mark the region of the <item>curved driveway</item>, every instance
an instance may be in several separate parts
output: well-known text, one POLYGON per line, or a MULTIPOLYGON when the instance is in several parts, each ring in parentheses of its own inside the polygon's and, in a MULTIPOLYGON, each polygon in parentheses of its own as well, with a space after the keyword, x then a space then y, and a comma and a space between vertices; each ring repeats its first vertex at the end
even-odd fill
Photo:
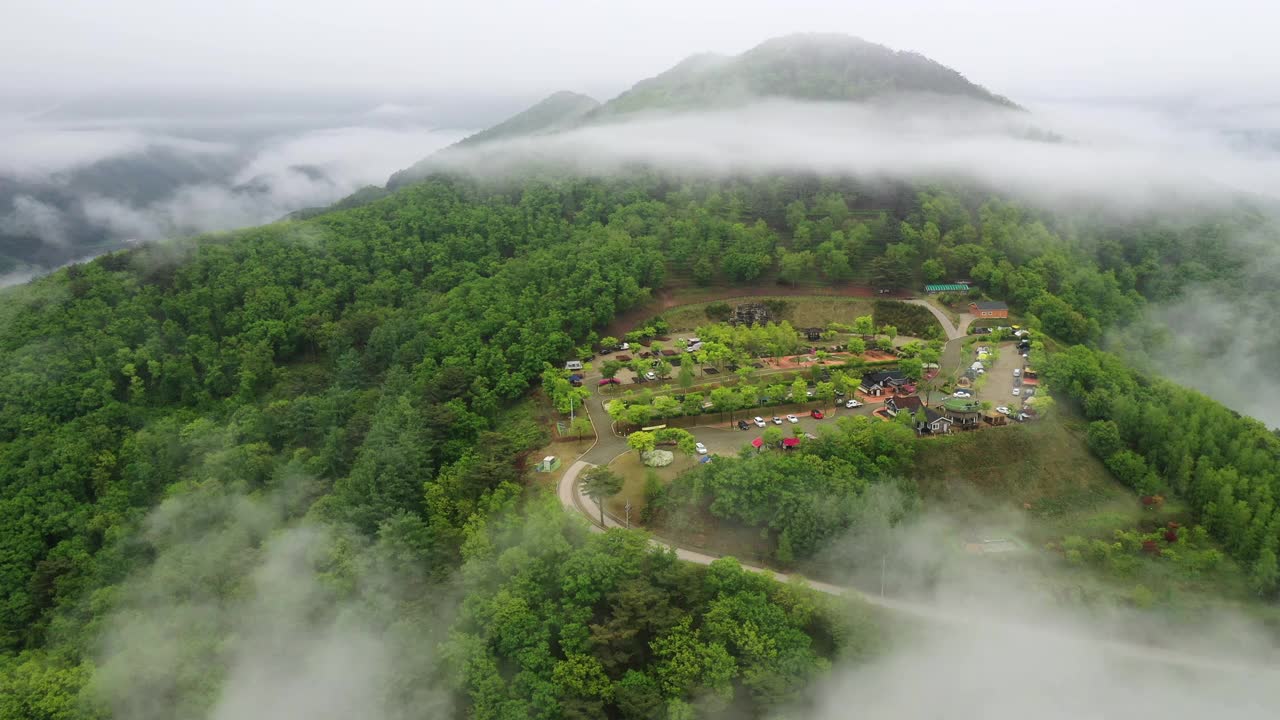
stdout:
MULTIPOLYGON (((796 579, 811 589, 830 595, 857 597, 874 606, 927 621, 997 630, 1017 630, 1052 642, 1091 646, 1105 656, 1109 654, 1132 660, 1157 663, 1190 669, 1245 673, 1271 676, 1270 683, 1280 679, 1280 667, 1257 665, 1216 657, 1199 656, 1147 646, 1083 636, 1065 629, 1014 620, 1000 619, 950 610, 934 605, 871 594, 854 588, 834 585, 743 563, 738 563, 747 571, 764 574, 784 583, 796 579)), ((602 448, 600 443, 570 466, 561 479, 557 488, 558 498, 566 509, 584 515, 594 532, 603 532, 605 528, 622 528, 621 524, 607 512, 603 529, 598 522, 596 512, 581 495, 577 486, 577 478, 580 473, 596 464, 584 459, 602 448)), ((720 557, 682 548, 651 534, 653 545, 673 550, 680 560, 707 566, 720 557)))

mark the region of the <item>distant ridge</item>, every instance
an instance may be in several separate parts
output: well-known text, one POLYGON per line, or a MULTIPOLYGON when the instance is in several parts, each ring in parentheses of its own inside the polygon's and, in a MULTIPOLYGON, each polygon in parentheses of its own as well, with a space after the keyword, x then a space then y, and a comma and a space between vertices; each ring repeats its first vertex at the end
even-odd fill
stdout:
POLYGON ((1019 109, 1012 101, 966 79, 961 73, 916 53, 895 50, 848 35, 811 33, 776 37, 734 57, 705 53, 691 56, 659 75, 641 81, 603 105, 588 96, 567 92, 556 93, 524 111, 390 177, 389 190, 425 177, 435 166, 433 161, 458 148, 499 140, 553 133, 590 125, 610 122, 634 114, 649 112, 673 112, 732 108, 755 100, 774 98, 820 102, 859 102, 897 94, 935 94, 959 97, 1006 108, 1019 109))
POLYGON ((600 106, 598 101, 586 95, 562 90, 548 97, 526 110, 492 127, 468 137, 458 143, 460 145, 469 145, 493 140, 551 132, 573 126, 583 117, 600 106))

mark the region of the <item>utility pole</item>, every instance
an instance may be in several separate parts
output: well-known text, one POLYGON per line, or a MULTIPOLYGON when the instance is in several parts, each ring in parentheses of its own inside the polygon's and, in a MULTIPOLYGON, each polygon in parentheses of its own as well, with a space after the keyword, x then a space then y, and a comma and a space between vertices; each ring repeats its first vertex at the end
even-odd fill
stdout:
POLYGON ((629 499, 624 506, 625 512, 625 520, 627 529, 630 529, 630 520, 632 505, 629 499))
POLYGON ((885 577, 887 561, 887 552, 882 555, 882 568, 880 588, 880 595, 882 599, 885 594, 885 577))

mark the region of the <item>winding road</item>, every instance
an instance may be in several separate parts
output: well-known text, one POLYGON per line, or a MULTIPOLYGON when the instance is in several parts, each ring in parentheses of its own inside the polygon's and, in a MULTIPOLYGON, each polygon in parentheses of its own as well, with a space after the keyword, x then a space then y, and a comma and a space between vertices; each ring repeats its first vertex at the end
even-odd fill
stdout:
MULTIPOLYGON (((809 588, 829 595, 856 597, 871 605, 919 620, 963 627, 1027 633, 1031 637, 1054 643, 1094 649, 1103 657, 1163 664, 1188 669, 1250 674, 1264 677, 1267 682, 1280 681, 1280 665, 1247 663, 1227 658, 1204 656, 1084 635, 1066 628, 968 613, 931 604, 868 593, 855 588, 835 585, 740 562, 744 570, 767 575, 783 583, 798 579, 809 588)), ((610 422, 599 395, 594 395, 585 403, 594 427, 598 429, 596 443, 567 469, 557 487, 558 498, 567 511, 582 514, 596 533, 623 526, 623 522, 605 512, 603 527, 599 521, 599 511, 580 492, 577 479, 582 472, 597 465, 606 465, 620 454, 628 451, 625 440, 612 432, 610 422)), ((673 550, 680 560, 707 566, 720 557, 684 548, 651 534, 653 545, 673 550)))
MULTIPOLYGON (((857 597, 868 604, 919 620, 971 628, 1022 632, 1049 642, 1087 648, 1105 658, 1132 660, 1204 671, 1239 673, 1263 676, 1266 682, 1280 681, 1280 666, 1273 663, 1262 664, 1209 656, 1092 636, 1068 628, 966 612, 931 604, 880 595, 788 574, 761 567, 740 563, 745 570, 770 576, 780 582, 798 580, 808 587, 829 595, 857 597)), ((557 487, 558 498, 566 510, 581 514, 595 532, 624 527, 624 523, 606 512, 601 526, 598 508, 582 496, 578 484, 579 475, 592 466, 605 465, 629 449, 624 438, 616 434, 604 406, 605 398, 595 392, 583 403, 596 432, 597 442, 566 469, 557 487)), ((967 313, 960 314, 958 326, 944 313, 925 300, 908 298, 907 302, 925 307, 936 317, 946 333, 947 341, 940 364, 944 370, 958 371, 962 345, 974 317, 967 313)), ((707 566, 720 557, 684 548, 651 534, 653 544, 673 550, 680 560, 707 566)))

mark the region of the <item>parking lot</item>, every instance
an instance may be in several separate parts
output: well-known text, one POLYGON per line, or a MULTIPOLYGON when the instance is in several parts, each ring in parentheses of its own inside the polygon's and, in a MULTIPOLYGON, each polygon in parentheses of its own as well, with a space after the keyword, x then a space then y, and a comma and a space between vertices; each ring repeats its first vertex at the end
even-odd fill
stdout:
POLYGON ((816 435, 822 427, 831 425, 837 418, 856 415, 868 416, 880 404, 850 409, 841 406, 837 409, 821 408, 825 418, 819 420, 811 417, 808 409, 784 406, 734 412, 732 422, 727 420, 713 424, 688 428, 699 442, 704 442, 710 454, 734 455, 744 446, 760 435, 769 427, 778 427, 785 437, 793 437, 793 428, 798 427, 805 432, 816 435), (752 421, 757 414, 767 422, 764 428, 759 427, 752 421), (737 423, 740 419, 748 422, 748 431, 738 430, 737 423), (799 422, 793 424, 786 419, 788 414, 794 414, 799 422), (771 420, 775 416, 782 418, 782 425, 775 425, 771 420))
MULTIPOLYGON (((982 402, 990 402, 993 407, 1004 406, 1015 412, 1021 408, 1025 395, 1019 379, 1014 377, 1013 370, 1023 368, 1025 362, 1015 342, 1007 342, 997 345, 998 356, 994 364, 986 371, 984 380, 976 393, 976 399, 982 402), (1015 386, 1020 388, 1020 396, 1013 396, 1012 391, 1015 386)), ((967 360, 970 364, 977 357, 974 355, 967 360)))

